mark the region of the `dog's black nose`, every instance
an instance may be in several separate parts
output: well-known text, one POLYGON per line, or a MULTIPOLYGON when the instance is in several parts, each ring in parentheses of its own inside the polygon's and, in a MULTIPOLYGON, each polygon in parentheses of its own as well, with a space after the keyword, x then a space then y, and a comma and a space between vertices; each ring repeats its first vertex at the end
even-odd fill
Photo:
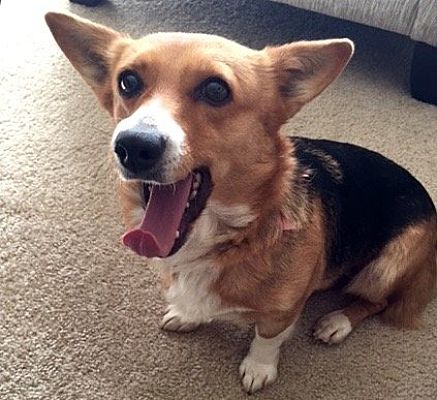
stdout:
POLYGON ((133 173, 138 174, 145 172, 157 164, 165 150, 166 141, 165 138, 153 129, 146 132, 142 131, 128 130, 120 132, 117 137, 115 143, 114 150, 121 164, 128 170, 133 173))

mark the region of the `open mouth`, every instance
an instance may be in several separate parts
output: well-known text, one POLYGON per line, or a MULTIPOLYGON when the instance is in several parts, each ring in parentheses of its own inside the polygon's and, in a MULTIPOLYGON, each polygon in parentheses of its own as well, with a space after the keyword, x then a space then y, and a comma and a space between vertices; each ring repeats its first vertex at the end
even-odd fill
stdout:
POLYGON ((200 215, 205 206, 212 189, 211 175, 205 167, 193 171, 184 179, 171 184, 154 184, 147 182, 143 183, 144 201, 144 217, 139 227, 125 233, 122 239, 124 244, 140 255, 147 257, 167 257, 176 253, 186 241, 193 223, 200 215))

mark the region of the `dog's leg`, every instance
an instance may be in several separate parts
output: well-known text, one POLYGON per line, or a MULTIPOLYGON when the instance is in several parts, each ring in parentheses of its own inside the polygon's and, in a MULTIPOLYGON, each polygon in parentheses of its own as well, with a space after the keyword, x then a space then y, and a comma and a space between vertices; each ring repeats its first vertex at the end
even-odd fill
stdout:
POLYGON ((191 332, 199 327, 200 323, 192 321, 177 310, 177 308, 173 305, 169 305, 166 310, 166 312, 162 320, 160 325, 161 329, 168 331, 175 332, 191 332))
POLYGON ((269 320, 261 320, 257 321, 255 329, 255 337, 252 342, 249 352, 242 362, 239 369, 241 380, 245 390, 250 394, 274 382, 277 377, 277 367, 279 359, 280 349, 281 344, 290 336, 293 331, 296 319, 294 319, 280 322, 269 320))
POLYGON ((433 215, 428 221, 424 221, 411 225, 387 244, 378 257, 367 266, 358 274, 347 288, 346 292, 360 299, 343 310, 336 311, 325 316, 318 322, 315 328, 314 336, 327 343, 338 343, 345 339, 350 332, 366 318, 384 310, 383 318, 396 326, 405 327, 417 327, 420 315, 433 296, 437 280, 436 240, 437 232, 437 221, 433 215))
POLYGON ((387 305, 387 301, 382 301, 378 303, 374 303, 361 299, 360 299, 343 309, 332 312, 321 318, 317 323, 314 329, 314 336, 326 343, 330 344, 339 343, 345 339, 353 329, 359 325, 363 320, 370 316, 381 312, 387 305))

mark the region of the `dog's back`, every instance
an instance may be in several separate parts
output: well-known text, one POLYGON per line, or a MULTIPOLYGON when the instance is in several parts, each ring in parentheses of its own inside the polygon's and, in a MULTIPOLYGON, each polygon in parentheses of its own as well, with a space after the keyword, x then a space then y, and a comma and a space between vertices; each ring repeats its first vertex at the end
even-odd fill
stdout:
POLYGON ((401 325, 414 325, 413 314, 419 313, 429 300, 436 285, 436 263, 437 237, 436 210, 431 198, 423 187, 409 172, 392 161, 375 152, 354 145, 330 141, 299 138, 291 138, 294 148, 294 154, 305 177, 308 194, 321 199, 325 220, 327 239, 327 272, 342 284, 349 284, 349 291, 371 301, 377 301, 389 297, 389 306, 385 314, 390 315, 390 303, 394 304, 397 298, 402 298, 403 307, 410 307, 406 315, 399 310, 391 322, 401 325), (406 300, 407 287, 401 283, 408 277, 408 293, 411 298, 406 300), (418 311, 413 312, 412 307, 418 311))

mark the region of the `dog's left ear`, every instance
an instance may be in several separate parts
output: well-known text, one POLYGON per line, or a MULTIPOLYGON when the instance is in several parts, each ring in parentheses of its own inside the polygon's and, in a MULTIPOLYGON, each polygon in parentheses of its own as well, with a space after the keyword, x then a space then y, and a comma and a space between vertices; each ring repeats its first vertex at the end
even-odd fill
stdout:
POLYGON ((353 54, 354 48, 353 42, 348 39, 331 39, 333 40, 305 41, 296 42, 277 47, 266 48, 266 51, 271 60, 278 85, 279 95, 283 98, 290 117, 296 113, 300 108, 322 92, 342 71, 345 67, 353 54))
POLYGON ((104 107, 111 113, 112 108, 111 71, 115 50, 125 39, 123 35, 113 30, 106 27, 78 17, 64 14, 50 12, 46 14, 45 19, 56 41, 61 49, 86 82, 93 90, 104 107))

